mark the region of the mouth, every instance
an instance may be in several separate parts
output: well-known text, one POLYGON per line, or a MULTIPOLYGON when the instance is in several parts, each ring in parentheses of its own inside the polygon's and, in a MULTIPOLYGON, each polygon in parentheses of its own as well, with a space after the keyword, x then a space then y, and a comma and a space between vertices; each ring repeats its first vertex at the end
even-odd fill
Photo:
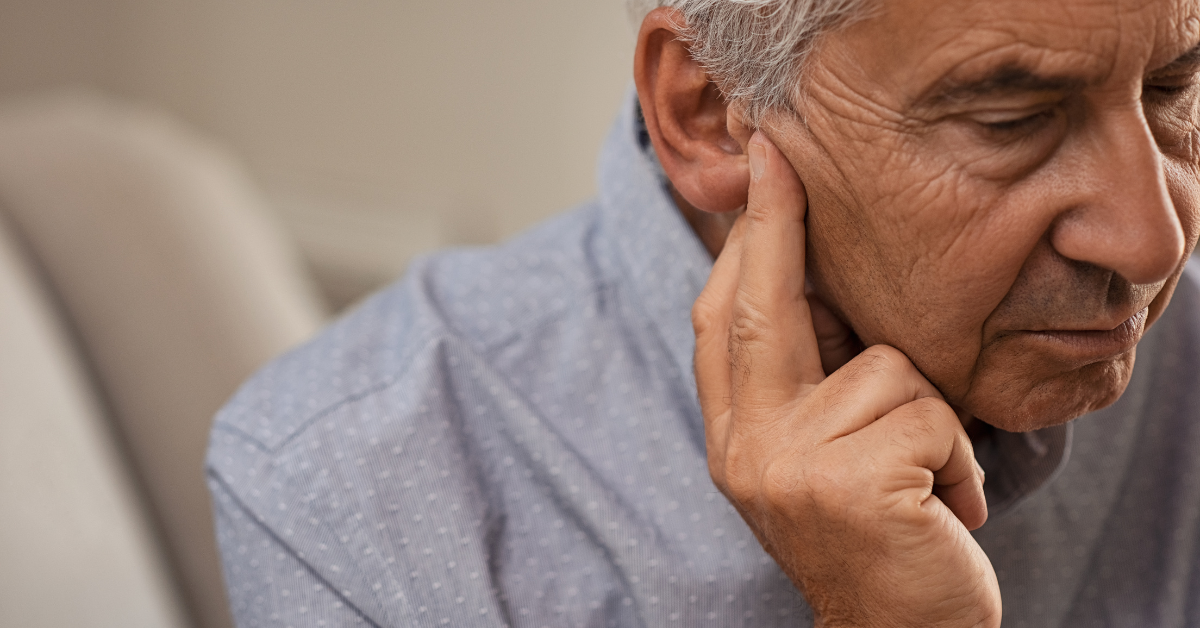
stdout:
POLYGON ((1059 354, 1068 361, 1079 363, 1093 363, 1112 358, 1127 353, 1135 347, 1143 335, 1149 308, 1144 308, 1112 328, 1038 330, 1029 332, 1034 339, 1044 342, 1053 351, 1059 354))

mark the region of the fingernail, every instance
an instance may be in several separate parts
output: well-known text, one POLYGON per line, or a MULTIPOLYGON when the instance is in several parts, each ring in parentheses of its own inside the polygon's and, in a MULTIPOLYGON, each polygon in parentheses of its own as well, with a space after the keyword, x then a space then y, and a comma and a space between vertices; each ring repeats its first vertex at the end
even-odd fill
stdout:
POLYGON ((751 142, 748 147, 748 154, 752 180, 756 182, 760 179, 765 169, 766 161, 766 152, 765 148, 762 144, 751 142))
POLYGON ((986 481, 986 474, 979 462, 976 459, 975 463, 978 474, 982 483, 986 481))

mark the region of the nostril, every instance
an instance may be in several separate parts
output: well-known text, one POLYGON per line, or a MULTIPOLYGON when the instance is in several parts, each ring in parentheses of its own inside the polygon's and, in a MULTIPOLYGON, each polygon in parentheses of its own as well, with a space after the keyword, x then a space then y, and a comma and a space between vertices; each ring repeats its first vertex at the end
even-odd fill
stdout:
POLYGON ((1054 250, 1065 258, 1093 265, 1114 272, 1133 284, 1154 284, 1165 280, 1174 274, 1183 263, 1186 243, 1182 225, 1173 207, 1169 204, 1151 212, 1144 206, 1140 212, 1126 204, 1123 211, 1112 204, 1098 204, 1078 208, 1061 215, 1051 227, 1050 242, 1054 250))

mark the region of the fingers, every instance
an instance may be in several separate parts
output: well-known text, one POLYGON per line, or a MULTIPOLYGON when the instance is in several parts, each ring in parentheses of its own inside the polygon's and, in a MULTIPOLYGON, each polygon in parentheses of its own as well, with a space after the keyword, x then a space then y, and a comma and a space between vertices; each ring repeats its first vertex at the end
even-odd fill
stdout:
POLYGON ((970 530, 981 527, 987 518, 987 508, 983 488, 983 475, 974 457, 972 445, 955 412, 942 400, 932 397, 925 397, 900 406, 857 434, 854 438, 865 438, 874 444, 873 451, 879 451, 882 459, 916 470, 917 474, 901 474, 893 476, 908 485, 887 487, 897 494, 916 495, 923 508, 936 508, 939 500, 970 530), (932 484, 928 474, 921 470, 932 472, 932 484))
POLYGON ((983 473, 974 457, 973 450, 969 439, 960 426, 954 437, 951 453, 944 466, 934 472, 934 493, 954 514, 968 530, 974 530, 982 526, 987 520, 988 512, 983 485, 983 473))
POLYGON ((856 432, 904 404, 926 397, 941 399, 941 395, 901 351, 887 345, 875 345, 865 350, 828 378, 821 386, 814 390, 807 405, 819 411, 818 415, 810 418, 804 428, 812 433, 812 437, 826 442, 856 432))
POLYGON ((735 407, 751 409, 776 407, 794 398, 801 386, 819 384, 824 378, 819 349, 808 304, 805 298, 805 217, 807 200, 802 183, 787 159, 761 131, 755 133, 748 146, 751 169, 751 180, 746 213, 741 219, 746 223, 737 288, 733 300, 730 334, 730 351, 733 375, 732 399, 735 407))
POLYGON ((729 356, 729 328, 731 317, 731 305, 737 288, 745 223, 739 219, 732 229, 704 288, 692 309, 692 319, 696 340, 694 364, 699 400, 704 414, 710 451, 723 451, 723 445, 714 450, 714 437, 722 439, 728 426, 720 422, 727 418, 731 400, 731 388, 729 356))

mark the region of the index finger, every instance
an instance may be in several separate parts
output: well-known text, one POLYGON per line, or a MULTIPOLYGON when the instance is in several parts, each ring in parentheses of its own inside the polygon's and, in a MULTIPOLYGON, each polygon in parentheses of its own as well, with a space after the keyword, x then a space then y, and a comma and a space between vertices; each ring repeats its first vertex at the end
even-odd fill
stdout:
POLYGON ((693 325, 696 338, 694 365, 698 394, 702 410, 707 421, 728 410, 731 402, 731 376, 729 356, 729 332, 732 304, 737 288, 745 222, 739 217, 732 228, 720 253, 715 261, 707 283, 694 304, 692 312, 693 325))
POLYGON ((751 168, 751 179, 747 208, 742 220, 746 222, 738 287, 734 298, 730 336, 730 347, 734 386, 732 395, 735 408, 775 408, 794 400, 803 387, 819 384, 825 378, 810 310, 805 295, 805 220, 807 200, 803 184, 787 159, 762 132, 758 130, 750 140, 748 150, 751 168))

